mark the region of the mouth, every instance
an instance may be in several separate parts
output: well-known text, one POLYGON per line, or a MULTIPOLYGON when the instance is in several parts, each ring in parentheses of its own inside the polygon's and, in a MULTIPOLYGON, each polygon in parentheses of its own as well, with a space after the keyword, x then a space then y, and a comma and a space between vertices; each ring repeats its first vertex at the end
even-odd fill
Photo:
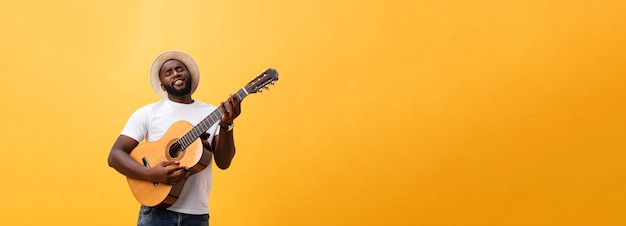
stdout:
POLYGON ((184 79, 177 79, 172 82, 172 86, 183 86, 185 83, 184 79))

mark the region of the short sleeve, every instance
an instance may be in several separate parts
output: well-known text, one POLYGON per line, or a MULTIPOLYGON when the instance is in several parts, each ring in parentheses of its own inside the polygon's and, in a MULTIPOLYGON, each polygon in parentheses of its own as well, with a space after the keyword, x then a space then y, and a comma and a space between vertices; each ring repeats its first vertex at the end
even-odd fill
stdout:
POLYGON ((138 142, 141 142, 146 136, 148 129, 148 125, 150 114, 149 108, 150 107, 146 106, 139 109, 132 114, 128 120, 126 124, 122 130, 121 135, 125 135, 134 139, 138 142))

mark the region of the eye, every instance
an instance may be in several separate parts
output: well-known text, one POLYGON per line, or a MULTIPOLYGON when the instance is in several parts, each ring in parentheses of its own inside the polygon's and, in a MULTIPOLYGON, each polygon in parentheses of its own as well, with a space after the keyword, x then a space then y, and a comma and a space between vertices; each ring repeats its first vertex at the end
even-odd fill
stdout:
POLYGON ((185 70, 184 69, 183 67, 177 67, 176 70, 177 72, 181 72, 185 70))

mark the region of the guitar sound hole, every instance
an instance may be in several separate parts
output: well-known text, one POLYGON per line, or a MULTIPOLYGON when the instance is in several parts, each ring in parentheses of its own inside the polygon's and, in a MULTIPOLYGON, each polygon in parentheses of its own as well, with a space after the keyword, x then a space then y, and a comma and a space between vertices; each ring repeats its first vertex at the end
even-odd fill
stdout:
POLYGON ((169 154, 171 158, 178 158, 183 152, 183 150, 180 145, 176 142, 177 143, 172 144, 169 149, 169 154))

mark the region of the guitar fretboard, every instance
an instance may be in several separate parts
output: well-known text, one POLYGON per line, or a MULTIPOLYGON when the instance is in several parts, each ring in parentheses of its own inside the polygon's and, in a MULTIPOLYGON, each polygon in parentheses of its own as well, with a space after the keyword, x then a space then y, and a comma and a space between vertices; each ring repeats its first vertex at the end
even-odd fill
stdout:
MULTIPOLYGON (((225 114, 224 113, 219 105, 217 108, 189 131, 184 135, 177 141, 181 146, 182 150, 184 150, 196 140, 202 134, 210 128, 211 126, 220 121, 221 117, 225 114)), ((235 94, 240 102, 249 94, 248 92, 244 89, 246 88, 242 88, 235 94)), ((229 111, 230 107, 228 102, 225 102, 225 106, 229 111)))

